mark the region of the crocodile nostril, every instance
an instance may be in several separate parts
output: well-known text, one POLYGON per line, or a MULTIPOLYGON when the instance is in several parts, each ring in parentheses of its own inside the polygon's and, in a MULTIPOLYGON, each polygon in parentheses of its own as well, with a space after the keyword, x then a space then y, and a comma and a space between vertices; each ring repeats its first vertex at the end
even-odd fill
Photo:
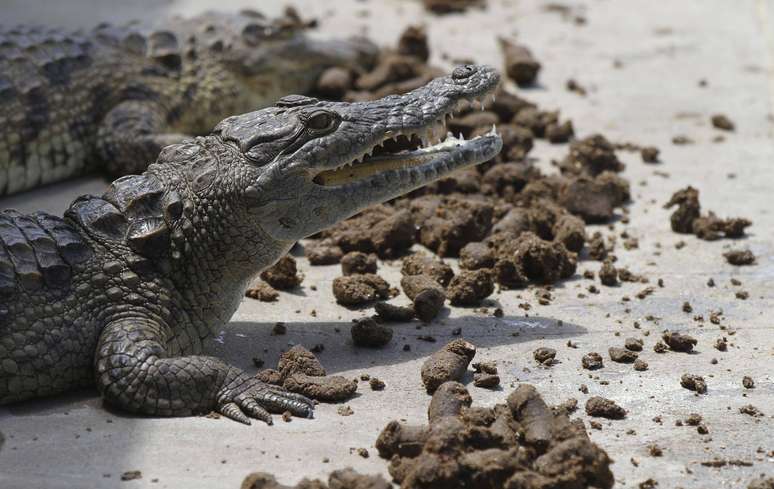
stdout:
POLYGON ((462 65, 455 68, 452 73, 452 78, 456 80, 462 80, 467 78, 474 74, 476 70, 474 65, 462 65))

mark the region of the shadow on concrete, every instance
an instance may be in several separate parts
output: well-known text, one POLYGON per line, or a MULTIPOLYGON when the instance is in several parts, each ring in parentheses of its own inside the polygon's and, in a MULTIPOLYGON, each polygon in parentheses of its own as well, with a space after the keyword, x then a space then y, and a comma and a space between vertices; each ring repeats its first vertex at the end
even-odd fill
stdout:
POLYGON ((287 333, 283 335, 271 335, 275 323, 253 322, 232 322, 219 337, 223 341, 208 343, 204 353, 215 355, 248 372, 257 371, 252 358, 264 360, 264 368, 271 368, 275 366, 280 354, 296 344, 311 348, 316 345, 324 345, 324 350, 317 355, 329 373, 368 368, 377 365, 391 365, 426 357, 453 339, 460 337, 472 342, 480 349, 538 340, 544 338, 570 338, 585 334, 587 329, 579 325, 544 317, 505 316, 501 318, 474 316, 452 317, 426 326, 419 322, 389 324, 394 332, 392 341, 383 348, 377 349, 358 347, 353 344, 349 332, 352 322, 285 322, 287 333), (435 342, 419 339, 428 336, 434 338, 435 342), (462 331, 458 337, 452 333, 458 328, 462 331), (409 345, 409 349, 404 351, 404 345, 409 345))

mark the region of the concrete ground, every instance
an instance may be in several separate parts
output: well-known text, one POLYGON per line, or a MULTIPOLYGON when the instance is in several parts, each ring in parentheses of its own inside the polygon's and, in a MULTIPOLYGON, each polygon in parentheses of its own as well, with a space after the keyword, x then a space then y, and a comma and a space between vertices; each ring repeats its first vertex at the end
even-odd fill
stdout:
MULTIPOLYGON (((247 299, 213 344, 213 352, 252 372, 253 356, 275 365, 280 352, 295 344, 326 346, 320 358, 329 372, 354 377, 366 373, 386 381, 386 390, 374 393, 362 382, 358 396, 347 403, 355 415, 340 417, 336 405, 320 404, 315 419, 246 427, 223 419, 193 418, 175 419, 141 418, 107 409, 92 391, 0 408, 0 429, 8 438, 0 454, 0 488, 186 487, 191 488, 236 487, 248 472, 272 471, 283 482, 294 483, 303 476, 322 477, 333 469, 351 466, 364 473, 387 473, 373 446, 377 434, 390 419, 424 420, 428 400, 418 374, 423 359, 450 339, 454 327, 479 347, 477 359, 498 361, 503 379, 502 391, 469 388, 476 404, 502 402, 514 384, 532 382, 552 404, 574 396, 582 405, 591 394, 612 398, 629 411, 625 421, 602 421, 602 430, 590 430, 591 437, 611 454, 618 487, 634 487, 651 477, 667 488, 743 487, 759 474, 774 475, 774 296, 774 198, 774 148, 772 110, 774 91, 774 1, 685 0, 680 2, 568 1, 570 16, 546 9, 548 2, 490 0, 490 9, 436 19, 411 1, 295 1, 303 13, 321 18, 323 33, 367 33, 381 43, 392 44, 407 22, 428 24, 434 61, 448 67, 448 59, 468 59, 500 65, 495 35, 517 35, 543 63, 540 87, 522 93, 545 108, 560 108, 581 136, 600 131, 612 140, 657 145, 661 150, 662 165, 645 165, 635 153, 620 152, 633 187, 634 202, 629 208, 630 224, 615 223, 620 263, 665 285, 643 301, 634 297, 643 284, 627 284, 591 295, 585 290, 592 282, 577 277, 557 286, 551 306, 539 306, 532 290, 499 292, 492 298, 506 313, 499 319, 472 309, 452 308, 442 321, 420 329, 413 324, 397 326, 394 341, 381 351, 354 348, 348 336, 349 321, 372 311, 350 311, 335 304, 330 287, 338 267, 311 267, 300 258, 305 280, 298 292, 283 293, 278 303, 265 304, 247 299), (703 207, 724 216, 745 216, 755 221, 745 240, 707 242, 670 232, 668 211, 661 208, 673 191, 690 184, 700 189, 703 207), (591 375, 580 368, 580 356, 590 351, 605 352, 631 335, 645 339, 646 372, 608 361, 605 368, 591 375), (654 354, 652 346, 664 328, 685 331, 698 338, 697 354, 654 354), (721 254, 732 246, 750 248, 757 256, 757 265, 739 268, 727 264, 721 254), (708 395, 697 396, 679 385, 683 373, 703 374, 709 385, 708 395), (530 353, 542 345, 558 349, 558 365, 538 369, 530 353), (714 113, 726 113, 738 126, 734 133, 721 133, 708 122, 714 113), (710 434, 674 424, 694 412, 702 414, 710 434), (564 89, 567 78, 575 78, 590 91, 585 98, 564 89), (639 239, 639 248, 627 251, 619 244, 622 231, 639 239), (738 411, 743 404, 755 404, 766 416, 754 418, 738 411), (692 320, 692 315, 708 316, 722 310, 720 325, 692 320), (269 335, 276 320, 288 323, 286 336, 269 335), (720 353, 712 346, 721 335, 730 339, 729 351, 720 353), (141 480, 120 482, 121 472, 142 470, 141 480), (674 135, 688 135, 696 144, 680 146, 670 143, 674 135), (742 463, 713 468, 701 464, 716 459, 742 463), (745 374, 755 379, 756 389, 744 390, 740 382, 745 374), (663 457, 649 456, 649 444, 663 448, 663 457), (362 459, 352 448, 367 447, 372 457, 362 459), (582 13, 588 23, 578 27, 570 17, 582 13), (527 316, 517 305, 524 301, 533 305, 527 316), (419 335, 433 335, 439 343, 418 341, 419 335), (747 301, 735 298, 738 289, 751 293, 747 301), (692 303, 694 314, 682 312, 683 301, 692 303), (589 394, 579 392, 580 384, 587 384, 589 394), (707 287, 709 277, 718 285, 707 287)), ((61 211, 76 194, 100 191, 103 181, 86 179, 0 201, 0 207, 61 211)), ((26 2, 7 2, 2 17, 85 25, 111 13, 97 9, 31 9, 26 2)), ((117 9, 113 16, 161 17, 171 12, 192 13, 204 8, 204 0, 183 0, 117 9)), ((567 147, 539 144, 532 153, 546 169, 567 147)), ((399 264, 383 263, 381 274, 394 285, 399 284, 399 264)), ((247 5, 248 1, 224 0, 216 5, 223 9, 247 5)), ((582 261, 578 271, 599 269, 598 262, 582 261)), ((282 7, 274 3, 263 8, 273 13, 282 7)))

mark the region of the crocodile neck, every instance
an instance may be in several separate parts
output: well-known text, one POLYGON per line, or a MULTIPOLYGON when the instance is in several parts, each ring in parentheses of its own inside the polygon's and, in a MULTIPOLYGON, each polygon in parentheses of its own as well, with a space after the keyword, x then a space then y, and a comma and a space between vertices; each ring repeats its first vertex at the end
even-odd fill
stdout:
MULTIPOLYGON (((202 194, 192 191, 197 182, 191 182, 189 170, 182 165, 152 165, 147 173, 159 179, 168 191, 177 191, 182 197, 185 209, 180 221, 174 225, 182 233, 183 239, 175 243, 169 256, 162 258, 168 264, 169 270, 168 276, 178 291, 186 291, 182 296, 199 330, 211 332, 226 324, 238 307, 250 282, 262 271, 272 265, 289 251, 295 241, 281 241, 271 238, 242 204, 223 197, 224 191, 214 191, 211 198, 202 198, 202 194)), ((213 188, 223 189, 236 183, 219 179, 211 183, 213 188)), ((216 172, 219 177, 230 173, 216 172)))

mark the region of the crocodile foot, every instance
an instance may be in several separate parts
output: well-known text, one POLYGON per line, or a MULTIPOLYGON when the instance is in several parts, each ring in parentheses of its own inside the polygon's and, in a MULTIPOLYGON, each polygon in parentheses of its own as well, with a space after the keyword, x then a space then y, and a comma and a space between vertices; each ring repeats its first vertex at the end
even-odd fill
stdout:
POLYGON ((273 424, 271 413, 281 413, 288 411, 295 416, 309 418, 313 418, 314 408, 314 402, 302 395, 290 392, 280 387, 267 384, 247 375, 242 374, 221 391, 218 397, 218 412, 236 421, 246 424, 251 424, 250 417, 266 422, 269 426, 273 424))

